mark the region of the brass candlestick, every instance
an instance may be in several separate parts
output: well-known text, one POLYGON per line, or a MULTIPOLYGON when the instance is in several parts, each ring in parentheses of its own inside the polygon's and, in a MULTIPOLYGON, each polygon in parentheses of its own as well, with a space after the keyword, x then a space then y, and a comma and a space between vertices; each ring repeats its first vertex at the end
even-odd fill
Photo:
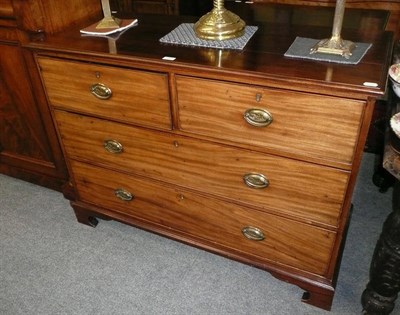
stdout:
POLYGON ((245 23, 240 17, 228 10, 224 6, 224 0, 214 0, 213 3, 214 7, 210 12, 201 17, 198 21, 194 26, 194 30, 197 36, 202 39, 215 40, 223 40, 235 38, 242 36, 244 33, 245 23))
POLYGON ((121 23, 121 20, 112 16, 111 9, 110 10, 109 0, 101 0, 104 17, 97 25, 96 27, 97 29, 114 28, 119 28, 121 23))
POLYGON ((342 27, 346 0, 337 0, 336 3, 332 33, 332 37, 329 39, 324 39, 318 42, 310 51, 311 54, 317 52, 331 54, 341 55, 347 59, 352 55, 352 52, 356 46, 353 42, 346 40, 341 39, 341 31, 342 27))

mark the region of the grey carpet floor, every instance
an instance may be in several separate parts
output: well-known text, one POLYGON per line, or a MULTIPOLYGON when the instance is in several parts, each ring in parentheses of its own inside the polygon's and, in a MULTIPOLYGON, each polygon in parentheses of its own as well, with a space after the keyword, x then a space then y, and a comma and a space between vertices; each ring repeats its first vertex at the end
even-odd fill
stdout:
MULTIPOLYGON (((266 272, 114 221, 101 221, 95 229, 88 227, 77 222, 67 200, 59 193, 12 178, 0 174, 0 315, 38 314, 42 315, 69 314, 183 314, 253 314, 278 315, 361 314, 360 296, 368 280, 369 263, 384 220, 391 209, 391 191, 381 194, 371 182, 374 160, 373 154, 365 154, 353 200, 354 210, 338 281, 337 289, 331 313, 324 311, 301 302, 302 290, 296 286, 279 281, 266 272)), ((394 314, 400 314, 400 309, 397 305, 394 314)))

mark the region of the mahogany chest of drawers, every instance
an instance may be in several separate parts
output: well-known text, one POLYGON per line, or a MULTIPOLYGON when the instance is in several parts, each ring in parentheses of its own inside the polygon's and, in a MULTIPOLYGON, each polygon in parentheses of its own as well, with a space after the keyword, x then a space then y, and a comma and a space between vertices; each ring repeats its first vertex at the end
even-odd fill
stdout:
MULTIPOLYGON (((374 44, 360 64, 351 66, 289 59, 282 56, 295 37, 311 32, 306 28, 260 27, 244 51, 226 51, 161 44, 157 40, 185 20, 173 16, 161 22, 148 16, 141 18, 139 25, 123 34, 117 42, 117 51, 109 52, 107 38, 80 37, 78 28, 49 38, 42 42, 32 42, 27 45, 34 53, 53 118, 66 159, 70 177, 70 185, 65 191, 80 222, 96 226, 95 218, 112 219, 143 228, 269 271, 277 277, 298 285, 306 291, 303 301, 329 310, 332 302, 340 258, 350 214, 351 197, 375 101, 385 93, 387 65, 392 43, 390 32, 350 33, 354 40, 370 42, 374 44), (364 86, 363 82, 375 82, 377 87, 364 86), (330 80, 326 79, 326 71, 333 73, 330 80), (278 33, 282 37, 272 44, 278 33)), ((328 28, 315 28, 311 35, 321 37, 330 33, 328 28)))

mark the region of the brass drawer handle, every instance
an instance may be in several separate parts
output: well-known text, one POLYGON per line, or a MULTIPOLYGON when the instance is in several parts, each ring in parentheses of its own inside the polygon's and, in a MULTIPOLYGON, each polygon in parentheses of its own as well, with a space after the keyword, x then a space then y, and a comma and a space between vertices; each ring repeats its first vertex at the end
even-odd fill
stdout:
POLYGON ((272 116, 268 111, 264 109, 259 109, 253 108, 245 111, 244 116, 244 118, 248 124, 249 124, 256 127, 265 127, 271 124, 273 120, 272 116))
POLYGON ((115 140, 105 140, 104 142, 104 146, 105 150, 106 150, 111 153, 115 154, 120 153, 123 151, 123 147, 122 144, 115 140))
POLYGON ((105 85, 101 83, 95 83, 97 84, 93 84, 90 88, 90 92, 96 97, 103 100, 109 99, 112 95, 112 90, 108 87, 105 85))
POLYGON ((265 239, 265 236, 262 230, 258 228, 250 226, 247 226, 242 229, 243 236, 244 235, 247 239, 257 241, 261 241, 265 239))
POLYGON ((134 199, 134 196, 129 192, 121 188, 118 188, 114 190, 115 196, 124 201, 130 201, 134 199))
POLYGON ((251 188, 259 189, 263 189, 268 187, 269 185, 269 181, 263 174, 253 173, 248 173, 243 176, 243 179, 246 185, 251 188))

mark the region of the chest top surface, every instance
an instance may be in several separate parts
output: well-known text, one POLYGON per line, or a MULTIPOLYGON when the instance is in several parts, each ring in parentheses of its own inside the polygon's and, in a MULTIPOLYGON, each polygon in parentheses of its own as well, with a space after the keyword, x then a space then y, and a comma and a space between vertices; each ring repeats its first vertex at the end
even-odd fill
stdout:
MULTIPOLYGON (((34 49, 79 55, 79 58, 92 59, 101 58, 119 65, 127 64, 140 66, 145 64, 147 69, 171 72, 183 72, 194 71, 198 74, 225 79, 233 79, 239 82, 268 84, 286 88, 309 91, 323 94, 344 95, 356 98, 383 95, 386 89, 387 73, 393 42, 393 33, 369 27, 377 21, 383 23, 387 15, 380 11, 362 10, 361 15, 366 17, 369 22, 359 29, 349 27, 342 30, 342 38, 356 42, 372 43, 372 46, 358 65, 346 65, 334 63, 302 60, 283 56, 297 36, 318 39, 331 38, 332 26, 313 25, 312 17, 320 15, 319 8, 311 8, 307 11, 310 19, 305 22, 295 18, 304 8, 296 6, 268 5, 271 11, 268 19, 261 21, 245 15, 244 18, 247 25, 256 25, 258 29, 243 50, 224 50, 162 43, 158 40, 183 23, 194 23, 199 18, 189 16, 141 15, 137 17, 139 21, 138 25, 127 30, 116 39, 83 35, 78 31, 87 25, 78 26, 53 35, 49 35, 40 41, 32 41, 26 45, 34 49), (365 86, 365 82, 374 82, 375 86, 365 86), (173 60, 163 60, 165 56, 176 58, 173 60)), ((353 15, 359 17, 360 10, 347 9, 345 13, 346 19, 351 19, 353 15)))

